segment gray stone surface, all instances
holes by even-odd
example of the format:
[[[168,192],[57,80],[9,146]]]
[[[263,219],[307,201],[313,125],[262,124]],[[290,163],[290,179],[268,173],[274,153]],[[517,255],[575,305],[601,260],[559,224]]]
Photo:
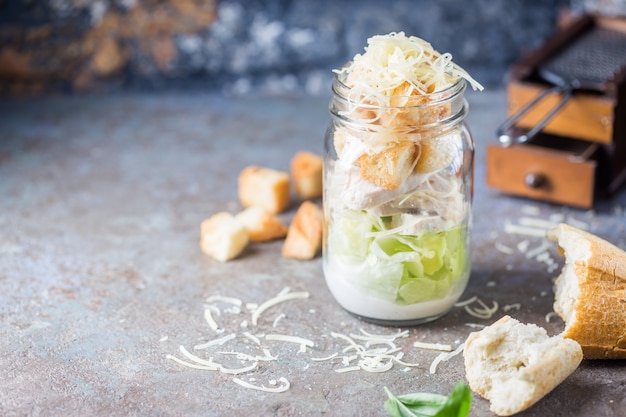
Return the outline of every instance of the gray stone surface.
[[[260,96],[244,98],[173,93],[157,95],[140,94],[94,97],[54,97],[36,100],[13,100],[0,103],[0,414],[4,416],[317,416],[384,416],[384,385],[397,394],[419,391],[446,393],[465,375],[461,355],[441,364],[433,375],[428,366],[439,353],[413,348],[414,340],[459,345],[473,329],[465,323],[488,324],[494,320],[477,320],[458,307],[436,322],[409,329],[409,336],[397,341],[406,361],[421,364],[409,370],[398,364],[385,373],[335,372],[343,364],[311,360],[342,350],[346,345],[331,332],[392,334],[399,329],[378,327],[351,317],[337,305],[324,285],[320,259],[301,262],[280,257],[281,241],[252,245],[239,260],[221,264],[202,254],[198,245],[200,221],[218,211],[238,211],[236,176],[249,163],[287,170],[290,158],[300,148],[320,152],[327,119],[326,98],[296,97],[272,98]],[[559,271],[550,271],[547,262],[519,251],[526,241],[530,251],[544,244],[544,239],[504,233],[505,223],[518,223],[521,217],[561,218],[587,225],[588,229],[626,249],[625,191],[587,211],[506,196],[485,187],[485,144],[495,141],[495,128],[504,116],[504,92],[469,93],[470,122],[477,144],[472,277],[464,299],[477,295],[490,305],[497,300],[500,316],[505,306],[520,305],[507,312],[522,321],[543,325],[551,335],[560,332],[564,323],[554,316],[548,323],[545,316],[552,311],[552,280]],[[573,375],[535,406],[519,416],[626,416],[624,361],[585,361]],[[192,350],[193,345],[232,333],[237,337],[224,345],[195,353],[210,356],[231,368],[250,364],[217,352],[235,350],[262,355],[260,348],[243,334],[247,331],[256,335],[278,360],[258,363],[258,369],[238,377],[261,385],[284,376],[292,383],[288,392],[279,394],[248,390],[236,384],[231,375],[182,367],[166,358],[169,353],[181,357],[179,346]],[[216,319],[226,331],[216,335],[202,318],[207,297],[218,294],[260,304],[285,288],[311,293],[308,299],[290,301],[267,310],[254,327],[244,304],[239,314],[223,305]],[[300,353],[298,345],[262,339],[262,334],[285,333],[311,339],[316,345]],[[471,416],[490,416],[487,402],[475,396]],[[548,246],[549,258],[561,265],[554,243]],[[496,241],[512,249],[510,255],[495,249]],[[297,204],[281,216],[288,222]]]

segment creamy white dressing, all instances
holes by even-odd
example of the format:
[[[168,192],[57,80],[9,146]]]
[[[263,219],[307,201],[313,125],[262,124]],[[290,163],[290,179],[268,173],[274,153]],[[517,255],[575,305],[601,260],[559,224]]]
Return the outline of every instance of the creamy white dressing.
[[[434,318],[442,315],[449,311],[459,299],[462,293],[462,289],[443,298],[406,305],[399,305],[365,293],[359,288],[351,283],[346,277],[352,275],[356,272],[347,266],[335,263],[327,262],[324,266],[324,273],[327,285],[339,304],[351,313],[367,318],[373,318],[379,320],[401,321]]]

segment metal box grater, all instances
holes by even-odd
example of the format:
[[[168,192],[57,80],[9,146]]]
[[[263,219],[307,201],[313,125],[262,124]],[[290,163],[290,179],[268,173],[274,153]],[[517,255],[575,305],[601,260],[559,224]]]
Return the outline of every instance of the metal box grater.
[[[590,209],[598,196],[611,194],[619,188],[626,179],[626,20],[588,15],[582,15],[569,20],[559,27],[558,31],[539,48],[512,65],[507,83],[508,122],[504,133],[499,131],[501,143],[489,145],[487,149],[487,184],[506,193]]]

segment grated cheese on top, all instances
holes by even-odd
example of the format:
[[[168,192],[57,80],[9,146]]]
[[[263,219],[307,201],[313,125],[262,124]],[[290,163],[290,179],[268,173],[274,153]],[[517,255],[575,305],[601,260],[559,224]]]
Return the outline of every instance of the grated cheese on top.
[[[375,97],[383,103],[385,98],[404,94],[397,94],[397,89],[409,84],[413,94],[428,94],[444,90],[457,83],[459,79],[466,79],[475,90],[483,90],[482,86],[463,69],[452,61],[452,55],[448,53],[440,53],[433,48],[431,44],[420,38],[413,36],[406,36],[404,32],[393,32],[386,35],[379,35],[369,38],[363,54],[356,54],[349,65],[334,72],[346,75],[346,84],[350,87],[357,97]]]

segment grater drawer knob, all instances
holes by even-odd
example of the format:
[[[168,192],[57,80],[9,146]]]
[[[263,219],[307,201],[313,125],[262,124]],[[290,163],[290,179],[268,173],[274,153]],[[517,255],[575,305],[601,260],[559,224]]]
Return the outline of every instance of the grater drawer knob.
[[[526,174],[524,181],[527,186],[533,189],[537,189],[545,187],[548,185],[548,179],[545,175],[538,173],[531,173]]]

